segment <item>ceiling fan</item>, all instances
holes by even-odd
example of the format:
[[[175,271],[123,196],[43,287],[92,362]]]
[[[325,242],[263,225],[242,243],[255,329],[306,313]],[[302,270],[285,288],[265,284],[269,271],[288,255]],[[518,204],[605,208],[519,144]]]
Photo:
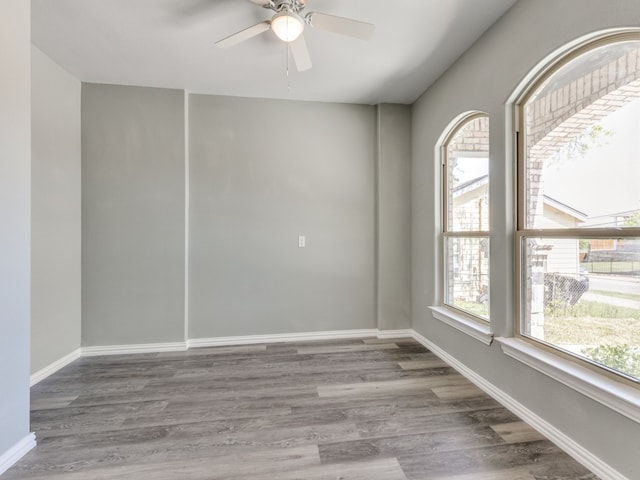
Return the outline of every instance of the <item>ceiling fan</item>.
[[[317,12],[304,12],[308,0],[249,0],[253,3],[275,12],[271,19],[261,22],[222,39],[215,43],[219,48],[228,48],[260,34],[271,29],[279,39],[289,44],[294,61],[298,71],[304,71],[311,68],[312,64],[303,33],[305,25],[324,30],[365,40],[371,37],[375,28],[373,24]]]

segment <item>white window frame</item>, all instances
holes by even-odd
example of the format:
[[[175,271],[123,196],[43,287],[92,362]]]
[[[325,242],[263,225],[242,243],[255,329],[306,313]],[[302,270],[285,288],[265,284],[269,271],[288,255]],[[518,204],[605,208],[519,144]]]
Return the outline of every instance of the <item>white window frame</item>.
[[[636,421],[640,421],[640,402],[637,397],[632,399],[632,392],[640,388],[640,383],[623,375],[580,356],[569,353],[555,346],[522,333],[526,290],[526,283],[523,277],[525,256],[524,241],[528,238],[544,237],[549,238],[611,238],[640,237],[640,228],[587,228],[541,229],[526,228],[526,157],[524,135],[524,112],[526,103],[542,84],[570,61],[596,48],[615,43],[631,40],[640,41],[640,31],[606,33],[585,42],[557,57],[543,68],[539,74],[525,88],[514,104],[514,127],[517,176],[516,183],[516,202],[515,259],[516,307],[514,339],[498,338],[506,354],[564,383]],[[594,394],[596,390],[604,393]]]
[[[491,240],[490,229],[479,231],[451,231],[448,226],[449,210],[448,151],[448,146],[460,131],[471,122],[479,118],[486,118],[490,123],[490,118],[487,113],[479,111],[473,111],[458,117],[452,127],[449,128],[439,147],[442,192],[441,199],[441,234],[440,263],[441,307],[431,307],[434,317],[488,345],[492,343],[493,337],[489,329],[490,319],[490,310],[489,319],[481,317],[446,302],[446,293],[448,288],[447,275],[447,240],[453,238],[474,238]],[[490,268],[489,270],[489,283],[490,285]],[[489,297],[491,289],[489,285]]]

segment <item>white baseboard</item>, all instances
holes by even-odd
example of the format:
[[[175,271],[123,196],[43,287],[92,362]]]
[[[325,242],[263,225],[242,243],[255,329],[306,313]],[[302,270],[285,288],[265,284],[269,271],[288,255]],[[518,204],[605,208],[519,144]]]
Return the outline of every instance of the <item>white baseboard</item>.
[[[413,338],[413,330],[409,329],[401,329],[397,330],[377,330],[377,337],[381,339],[385,339],[406,338],[406,337]]]
[[[33,448],[36,446],[36,440],[34,432],[29,434],[0,456],[0,476],[11,467]]]
[[[356,338],[375,337],[379,333],[377,329],[363,329],[359,330],[349,330],[295,333],[283,334],[239,336],[190,339],[187,342],[189,348],[226,346],[268,343],[291,342],[296,342],[320,340],[347,339]]]
[[[94,346],[88,347],[82,347],[82,356],[85,357],[95,356],[116,355],[166,352],[183,351],[187,350],[187,342],[173,342],[171,343],[134,344],[126,345]]]
[[[241,336],[191,339],[185,342],[97,346],[83,347],[56,361],[35,373],[31,377],[31,387],[80,357],[133,354],[156,353],[179,351],[184,351],[190,348],[268,343],[322,340],[374,337],[387,338],[394,338],[402,336],[411,336],[411,330],[384,331],[380,332],[376,329],[363,329],[359,330],[350,330],[264,335]]]
[[[506,393],[498,388],[417,332],[412,331],[414,338],[432,352],[505,407],[511,411],[554,443],[579,462],[601,478],[609,480],[630,480],[621,474],[555,427]]]
[[[49,365],[41,369],[34,373],[30,377],[30,386],[32,386],[43,380],[69,364],[80,357],[82,352],[81,348],[79,348],[55,361]]]
[[[192,348],[243,345],[267,343],[294,342],[341,339],[353,339],[371,337],[388,338],[411,337],[411,330],[380,331],[376,329],[359,329],[357,330],[346,330],[274,334],[204,338],[189,339],[185,342],[127,345],[118,345],[82,347],[80,356],[95,356],[182,351]]]

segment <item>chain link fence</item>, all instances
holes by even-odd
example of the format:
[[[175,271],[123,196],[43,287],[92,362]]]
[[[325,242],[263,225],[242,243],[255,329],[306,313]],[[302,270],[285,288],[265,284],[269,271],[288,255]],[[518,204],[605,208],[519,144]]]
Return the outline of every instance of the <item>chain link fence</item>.
[[[608,274],[631,275],[640,275],[640,261],[633,260],[631,261],[620,261],[606,260],[604,261],[590,261],[582,262],[581,265],[587,272],[592,273]]]
[[[576,304],[580,299],[584,293],[588,291],[589,287],[589,278],[585,275],[572,276],[556,273],[545,273],[544,280],[545,307],[559,308],[565,308]]]

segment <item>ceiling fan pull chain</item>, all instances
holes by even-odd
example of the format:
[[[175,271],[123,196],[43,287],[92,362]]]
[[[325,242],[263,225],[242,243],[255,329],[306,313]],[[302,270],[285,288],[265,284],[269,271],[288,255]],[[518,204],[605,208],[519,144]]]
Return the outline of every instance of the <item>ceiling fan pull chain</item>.
[[[287,87],[287,91],[289,95],[291,91],[291,87],[289,73],[289,68],[290,48],[290,43],[286,43],[286,58],[287,56],[286,63],[286,69]]]

